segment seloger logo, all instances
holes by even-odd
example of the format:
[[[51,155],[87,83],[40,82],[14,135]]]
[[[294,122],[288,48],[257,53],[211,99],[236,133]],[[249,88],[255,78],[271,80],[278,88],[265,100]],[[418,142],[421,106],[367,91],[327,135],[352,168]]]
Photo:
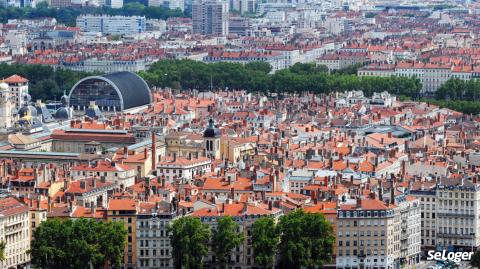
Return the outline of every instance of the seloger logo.
[[[442,261],[450,260],[456,262],[464,261],[468,261],[471,260],[471,256],[475,253],[473,252],[448,252],[445,250],[441,251],[429,250],[428,253],[427,260],[444,260]]]

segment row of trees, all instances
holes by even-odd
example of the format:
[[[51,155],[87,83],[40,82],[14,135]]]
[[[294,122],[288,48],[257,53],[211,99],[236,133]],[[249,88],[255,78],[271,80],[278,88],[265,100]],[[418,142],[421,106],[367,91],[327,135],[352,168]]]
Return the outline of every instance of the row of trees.
[[[52,100],[61,96],[65,90],[67,93],[75,83],[82,78],[93,74],[84,72],[77,72],[69,70],[57,69],[56,70],[49,66],[37,65],[28,65],[16,64],[12,65],[4,64],[0,64],[0,79],[5,78],[13,74],[17,74],[29,79],[29,92],[31,95],[33,100],[37,99],[48,100]]]
[[[131,16],[136,15],[154,19],[166,19],[170,17],[185,17],[185,14],[180,10],[172,10],[162,7],[149,7],[137,2],[124,4],[124,7],[117,9],[106,7],[84,7],[80,8],[76,7],[67,7],[60,9],[48,7],[46,3],[41,3],[35,8],[18,8],[14,7],[0,8],[0,22],[4,23],[11,19],[34,19],[50,17],[55,19],[59,22],[71,26],[75,26],[76,18],[81,14],[97,14],[120,15]]]
[[[441,107],[445,107],[468,114],[480,114],[480,103],[477,101],[480,101],[480,81],[475,79],[467,80],[462,80],[454,78],[447,81],[436,91],[434,100],[430,99],[426,99],[425,101],[432,103]]]
[[[326,66],[317,66],[313,63],[309,64],[298,63],[287,69],[278,71],[272,74],[270,64],[263,62],[250,63],[245,65],[233,63],[217,63],[209,64],[188,60],[163,60],[156,63],[146,72],[141,72],[141,76],[152,86],[188,89],[199,89],[203,90],[214,88],[243,89],[251,91],[298,92],[308,91],[316,93],[328,93],[338,91],[361,90],[368,96],[376,92],[387,91],[399,95],[418,97],[421,89],[421,83],[417,78],[394,77],[385,78],[379,77],[359,77],[351,73],[354,68],[333,74],[329,74]]]
[[[42,223],[35,229],[31,246],[32,265],[36,268],[52,269],[87,268],[115,268],[121,265],[126,242],[127,232],[122,222],[104,222],[92,219],[81,219],[77,220],[67,219],[50,219]],[[264,268],[273,267],[277,259],[282,268],[319,268],[325,263],[331,261],[335,239],[332,226],[321,213],[307,213],[302,210],[296,210],[287,215],[282,216],[277,224],[275,219],[268,217],[258,219],[253,225],[251,237],[255,262]],[[207,255],[210,247],[215,257],[214,266],[226,269],[231,262],[230,258],[232,251],[243,243],[247,235],[231,217],[226,216],[218,219],[214,229],[195,217],[184,217],[176,219],[169,227],[172,250],[175,267],[188,269],[203,268],[203,258]],[[0,243],[0,260],[3,247]]]
[[[436,98],[440,100],[461,100],[476,101],[480,101],[480,81],[474,79],[470,80],[450,79],[443,84],[436,92]]]
[[[49,219],[36,228],[33,234],[34,239],[31,243],[31,250],[32,264],[35,268],[54,269],[99,268],[113,268],[117,267],[121,264],[127,237],[127,233],[122,222],[104,222],[91,219],[65,220],[53,219]]]
[[[276,258],[280,259],[279,263],[282,268],[319,268],[325,263],[331,261],[335,239],[332,227],[322,214],[306,213],[302,210],[297,210],[281,217],[278,223],[272,218],[267,217],[258,219],[253,225],[252,236],[253,251],[255,262],[264,268],[272,267],[276,262]],[[197,217],[186,217],[175,220],[170,227],[172,248],[175,267],[188,269],[203,268],[203,257],[208,255],[209,244],[215,257],[215,266],[222,268],[228,268],[229,258],[233,250],[244,242],[245,234],[239,230],[239,225],[229,216],[218,219],[217,227],[211,230],[209,225],[201,222]]]

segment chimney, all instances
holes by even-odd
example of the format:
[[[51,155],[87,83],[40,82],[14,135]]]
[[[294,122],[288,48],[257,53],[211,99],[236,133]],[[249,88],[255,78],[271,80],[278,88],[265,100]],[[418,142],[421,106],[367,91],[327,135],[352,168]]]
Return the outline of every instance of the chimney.
[[[148,156],[148,152],[147,148],[144,148],[144,160],[146,160]]]
[[[379,200],[383,201],[383,188],[381,180],[380,182],[378,191],[379,195]]]
[[[231,187],[231,199],[234,200],[235,198],[235,191],[234,187]]]
[[[35,182],[38,182],[38,168],[37,167],[33,167],[33,171],[34,175],[33,174]]]
[[[96,210],[94,202],[91,202],[90,205],[90,210],[93,218],[94,216],[95,218]]]
[[[49,195],[47,198],[48,209],[47,207],[47,212],[51,212],[51,207],[52,205],[51,198]]]
[[[155,132],[152,131],[152,135],[151,133],[152,139],[152,150],[151,148],[152,156],[152,169],[156,169],[156,151],[156,136]]]
[[[359,209],[361,208],[361,198],[359,197],[357,197],[356,202],[356,208]]]
[[[391,132],[386,133],[388,134],[388,138],[392,138],[392,132]]]
[[[391,204],[395,204],[395,188],[392,184],[392,186],[390,194],[390,200]]]
[[[85,189],[86,187],[85,181],[81,180],[83,181],[80,181],[80,187],[81,189]]]

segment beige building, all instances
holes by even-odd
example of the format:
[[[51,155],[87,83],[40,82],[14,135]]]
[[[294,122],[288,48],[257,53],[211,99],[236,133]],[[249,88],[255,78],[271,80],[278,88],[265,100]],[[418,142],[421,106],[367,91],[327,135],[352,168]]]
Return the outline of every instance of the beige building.
[[[5,255],[5,260],[0,262],[0,268],[15,268],[30,265],[30,256],[28,252],[30,248],[30,219],[28,206],[22,203],[15,198],[10,196],[4,196],[0,198],[0,241],[6,242]]]
[[[54,130],[51,135],[52,139],[52,151],[57,152],[91,153],[102,152],[100,151],[115,147],[120,148],[126,145],[131,145],[135,143],[135,138],[132,133],[129,133],[125,130],[104,130],[90,129],[71,128],[64,130]],[[98,147],[94,147],[95,143],[97,143]]]
[[[123,262],[124,267],[122,268],[131,269],[136,268],[137,256],[137,249],[136,251],[137,243],[136,244],[137,236],[137,218],[138,204],[135,200],[129,199],[113,199],[109,201],[107,212],[107,221],[117,221],[123,223],[127,232],[127,243],[125,247]]]
[[[242,269],[258,267],[254,260],[253,248],[251,243],[252,233],[252,225],[258,218],[265,217],[271,217],[278,219],[283,211],[272,206],[272,201],[268,204],[260,203],[256,201],[238,202],[234,202],[230,198],[226,203],[222,203],[214,208],[206,207],[198,210],[192,213],[192,216],[199,217],[202,222],[210,225],[215,230],[219,218],[223,216],[230,216],[239,226],[239,231],[245,233],[245,240],[240,246],[232,251],[230,258],[231,264],[236,268],[242,268]],[[215,264],[216,258],[213,252],[210,250],[204,261],[207,267]]]
[[[103,181],[114,183],[114,184],[122,189],[131,186],[135,184],[136,170],[124,164],[113,161],[97,161],[90,164],[80,164],[71,168],[71,175],[74,180],[87,179],[85,178],[96,177]]]
[[[30,203],[30,235],[30,240],[32,240],[33,236],[33,232],[42,222],[47,220],[47,214],[48,204],[46,198],[42,196],[41,196],[36,200],[31,200]]]
[[[384,200],[378,200],[373,193],[369,199],[357,199],[355,204],[343,204],[337,214],[337,268],[393,268],[414,268],[420,262],[421,244],[420,238],[421,222],[420,216],[421,212],[419,200],[412,196],[402,194],[398,195],[391,190],[390,197]]]
[[[238,161],[243,159],[244,156],[254,155],[256,146],[256,143],[247,141],[241,141],[241,139],[225,138],[221,138],[221,147],[220,154],[226,159],[234,163],[238,162]]]
[[[445,248],[450,247],[468,249],[480,246],[480,215],[479,211],[480,205],[480,189],[477,182],[472,182],[462,178],[454,179],[443,179],[437,184],[436,195],[436,245]]]
[[[396,205],[387,204],[377,199],[357,199],[356,204],[343,204],[338,211],[337,218],[337,243],[336,264],[337,268],[362,268],[371,269],[375,268],[390,269],[397,268],[398,260],[400,253],[400,229],[401,223],[400,216],[395,213]]]
[[[205,155],[204,141],[202,136],[196,134],[185,132],[171,132],[165,136],[165,142],[167,149],[166,153],[168,156],[185,157],[197,158]]]
[[[4,82],[8,84],[10,89],[12,93],[13,100],[12,100],[14,105],[16,109],[20,109],[22,105],[24,100],[24,96],[29,93],[28,92],[29,87],[28,84],[28,80],[18,75],[12,75],[4,80]]]

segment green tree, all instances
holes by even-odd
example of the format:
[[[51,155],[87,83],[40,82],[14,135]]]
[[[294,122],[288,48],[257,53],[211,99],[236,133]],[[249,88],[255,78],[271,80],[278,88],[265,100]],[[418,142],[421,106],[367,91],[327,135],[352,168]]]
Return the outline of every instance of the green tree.
[[[255,71],[259,71],[262,72],[266,74],[270,73],[272,71],[272,67],[269,63],[265,62],[251,62],[244,65],[247,70]]]
[[[195,269],[203,268],[203,258],[208,252],[208,244],[211,234],[210,227],[206,224],[201,223],[200,219],[193,217],[183,217],[176,220],[169,226],[170,238],[173,251],[172,252],[175,268]]]
[[[281,217],[279,224],[281,235],[281,239],[279,247],[279,251],[281,260],[281,264],[283,268],[317,268],[322,267],[325,262],[329,262],[333,254],[333,246],[335,242],[335,238],[333,234],[333,228],[321,213],[306,213],[302,210],[295,210],[295,211]]]
[[[88,268],[91,266],[95,268],[102,268],[106,266],[116,267],[120,266],[126,242],[127,233],[122,223],[116,222],[103,222],[91,219],[65,220],[54,219],[43,222],[34,232],[31,247],[32,264],[36,267],[46,269],[69,268]]]
[[[7,242],[4,241],[0,242],[0,261],[4,261],[6,259],[5,256],[6,243]]]
[[[470,261],[470,265],[473,267],[480,268],[480,252],[478,249],[472,256]]]
[[[318,94],[339,91],[362,90],[369,97],[375,92],[387,91],[393,94],[402,95],[415,98],[420,94],[421,84],[417,78],[397,77],[357,77],[354,71],[344,71],[340,73],[328,74],[326,66],[318,66],[313,63],[298,63],[287,69],[277,71],[271,75],[271,67],[268,63],[256,62],[243,65],[236,63],[214,63],[208,64],[190,60],[161,60],[152,65],[149,71],[139,73],[150,85],[160,87],[171,87],[176,86],[182,89],[195,89],[209,90],[212,83],[213,88],[243,89],[249,91],[297,92],[310,91]]]
[[[233,249],[240,245],[244,238],[244,234],[238,231],[240,226],[229,216],[224,216],[219,219],[217,227],[213,232],[212,239],[212,245],[217,261],[221,268],[227,268],[227,264],[229,261],[229,257]]]
[[[82,14],[100,14],[117,15],[134,16],[132,15],[143,16],[153,19],[166,19],[172,17],[188,17],[188,15],[178,9],[173,10],[163,7],[149,7],[137,2],[131,2],[125,4],[122,8],[96,7],[91,6],[78,8],[79,7],[65,7],[61,9],[48,7],[48,5],[43,3],[39,4],[36,8],[24,7],[26,8],[8,7],[0,7],[0,22],[4,23],[11,19],[36,19],[48,17],[54,18],[59,22],[71,26],[75,26],[76,20],[77,17]]]
[[[279,230],[276,224],[274,219],[270,217],[266,217],[258,219],[254,223],[252,229],[252,241],[254,258],[256,263],[264,268],[270,268],[274,265],[276,252],[277,252],[280,238]]]
[[[95,74],[96,73],[78,72],[61,69],[54,70],[51,66],[36,65],[14,64],[15,65],[0,64],[0,78],[5,78],[11,75],[16,74],[23,76],[29,80],[30,90],[30,94],[32,95],[32,99],[52,100],[61,96],[64,91],[68,92],[74,84],[84,77]]]

